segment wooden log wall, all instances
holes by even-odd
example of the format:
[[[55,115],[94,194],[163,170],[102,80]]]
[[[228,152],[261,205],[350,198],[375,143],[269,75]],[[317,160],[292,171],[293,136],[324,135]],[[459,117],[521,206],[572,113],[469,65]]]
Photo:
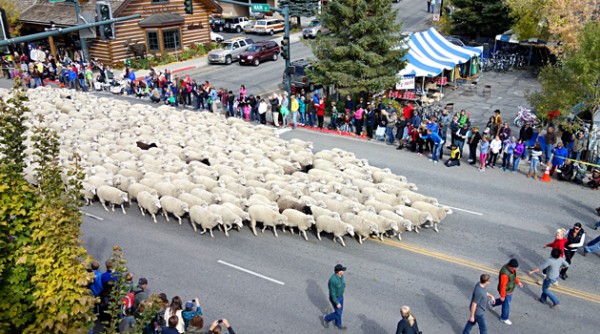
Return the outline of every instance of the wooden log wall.
[[[164,27],[162,29],[181,28],[181,43],[183,48],[187,48],[194,43],[201,43],[210,42],[210,35],[209,16],[213,9],[207,8],[201,0],[193,0],[193,14],[185,14],[184,4],[184,0],[171,0],[168,2],[152,4],[152,0],[133,0],[119,13],[119,17],[127,16],[137,14],[141,14],[142,18],[119,23],[115,24],[116,39],[111,41],[101,41],[99,38],[93,42],[89,49],[89,53],[92,58],[97,58],[106,64],[114,64],[134,56],[128,52],[124,44],[128,39],[131,43],[140,42],[146,44],[146,31],[157,30],[152,28],[143,29],[138,26],[138,22],[148,17],[153,14],[164,13],[173,13],[181,15],[185,20],[184,24],[180,26]],[[170,51],[172,55],[176,51]]]

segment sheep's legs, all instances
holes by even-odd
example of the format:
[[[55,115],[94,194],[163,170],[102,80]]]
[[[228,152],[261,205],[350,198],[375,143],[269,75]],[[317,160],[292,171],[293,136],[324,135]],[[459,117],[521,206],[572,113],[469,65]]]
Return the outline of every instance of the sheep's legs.
[[[143,208],[138,203],[138,206],[141,212],[142,216],[145,216],[145,213]]]
[[[438,228],[438,224],[436,223],[433,224],[434,230],[435,232],[439,232]]]
[[[124,206],[125,205],[121,204],[121,208],[123,212],[123,214],[127,215],[126,214],[126,210],[125,212]]]
[[[155,214],[152,213],[152,216],[154,223],[158,223],[157,222]]]
[[[276,230],[276,226],[273,226],[273,230],[275,237],[279,238],[278,237],[278,235]]]
[[[113,213],[115,210],[115,204],[111,204],[111,209]]]
[[[179,217],[177,216],[179,224],[180,225],[182,225],[182,221],[181,217]]]
[[[300,235],[300,232],[302,232],[303,235],[306,241],[308,241],[307,235],[306,232],[307,231],[300,231],[299,232]]]
[[[362,240],[362,236],[358,234],[357,233],[359,243],[362,244],[363,243]]]
[[[104,201],[101,201],[101,203],[103,207],[106,211],[109,211],[107,207],[106,206]]]
[[[320,231],[317,231],[317,236],[319,240],[322,240],[320,236]]]
[[[255,220],[251,220],[250,225],[251,228],[254,235],[257,236],[256,227],[256,222]]]
[[[194,230],[194,232],[197,232],[197,228],[195,223],[192,221],[190,221],[191,224]]]

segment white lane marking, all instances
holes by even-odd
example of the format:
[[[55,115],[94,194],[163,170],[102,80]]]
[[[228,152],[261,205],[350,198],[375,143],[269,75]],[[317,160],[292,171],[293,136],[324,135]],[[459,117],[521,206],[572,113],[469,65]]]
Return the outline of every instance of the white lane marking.
[[[461,211],[475,215],[481,216],[484,214],[482,213],[476,212],[464,209],[454,207],[446,205],[440,205],[443,207],[447,207],[456,210]]]
[[[229,263],[221,260],[216,261],[219,263],[233,268],[264,279],[275,283],[280,285],[284,285],[285,283],[266,276],[249,270]]]
[[[98,216],[82,211],[84,214],[85,215],[98,220],[102,221],[105,219],[103,218]]]
[[[276,134],[279,135],[283,134],[287,132],[289,132],[292,130],[290,129],[278,129],[277,131],[276,129]]]

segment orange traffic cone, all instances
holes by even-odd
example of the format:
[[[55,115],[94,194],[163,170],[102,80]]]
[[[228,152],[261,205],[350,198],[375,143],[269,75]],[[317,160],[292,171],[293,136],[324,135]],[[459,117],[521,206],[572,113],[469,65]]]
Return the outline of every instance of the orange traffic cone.
[[[544,174],[540,180],[540,181],[547,182],[551,182],[550,171],[550,163],[548,163],[545,170]]]

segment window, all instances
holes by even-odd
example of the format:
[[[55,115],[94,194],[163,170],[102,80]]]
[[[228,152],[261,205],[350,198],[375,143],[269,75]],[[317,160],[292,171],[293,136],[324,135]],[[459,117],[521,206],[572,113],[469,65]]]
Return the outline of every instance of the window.
[[[179,49],[181,48],[180,37],[180,32],[179,28],[174,30],[166,30],[162,32],[163,36],[163,42],[164,50],[172,50]]]
[[[158,36],[158,32],[154,31],[155,32],[147,32],[148,48],[150,53],[151,52],[160,52],[160,48]]]

